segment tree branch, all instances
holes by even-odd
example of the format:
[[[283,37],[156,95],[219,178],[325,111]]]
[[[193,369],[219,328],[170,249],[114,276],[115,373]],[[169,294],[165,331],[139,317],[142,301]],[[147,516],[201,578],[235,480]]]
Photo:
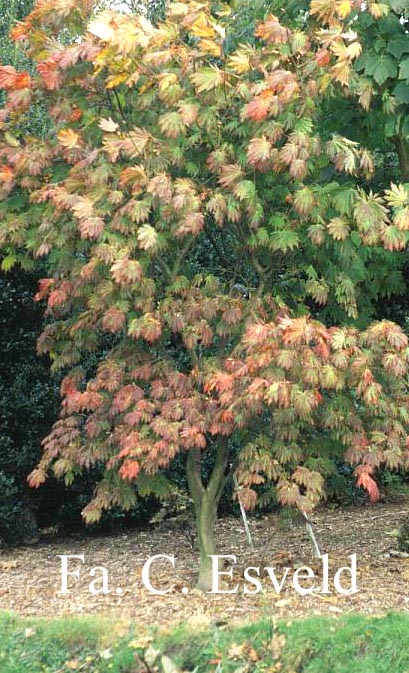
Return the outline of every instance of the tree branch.
[[[201,454],[200,449],[194,448],[189,450],[186,463],[186,473],[189,490],[195,504],[200,504],[204,492],[204,488],[201,477]]]
[[[227,438],[223,437],[217,440],[217,448],[215,462],[206,490],[210,497],[217,503],[220,498],[228,477],[225,473],[227,465],[229,450]]]

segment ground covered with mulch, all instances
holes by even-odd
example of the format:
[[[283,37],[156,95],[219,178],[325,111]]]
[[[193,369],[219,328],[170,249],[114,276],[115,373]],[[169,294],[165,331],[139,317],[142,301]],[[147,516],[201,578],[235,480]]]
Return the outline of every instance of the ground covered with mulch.
[[[298,595],[291,583],[293,571],[299,567],[307,565],[314,569],[320,587],[321,562],[313,559],[312,548],[303,525],[299,522],[281,527],[277,517],[272,515],[250,520],[255,550],[250,552],[241,520],[229,518],[219,521],[217,532],[218,554],[236,554],[238,562],[234,569],[234,581],[227,585],[232,588],[241,580],[241,589],[235,594],[202,594],[194,589],[198,560],[190,539],[184,531],[170,523],[150,530],[130,531],[113,536],[87,537],[46,538],[36,547],[0,550],[0,610],[12,610],[22,615],[41,616],[55,616],[67,614],[101,614],[133,620],[146,626],[174,624],[182,621],[199,626],[208,622],[231,623],[273,617],[282,618],[320,614],[360,612],[370,614],[382,614],[391,610],[409,611],[409,558],[394,553],[397,548],[396,531],[409,509],[409,502],[402,501],[332,510],[322,509],[314,514],[315,531],[322,553],[329,554],[331,594]],[[348,556],[357,553],[359,594],[342,596],[334,591],[332,579],[337,569],[350,563]],[[161,590],[174,584],[173,590],[165,596],[151,595],[142,582],[141,571],[146,560],[157,553],[176,556],[175,570],[167,563],[156,563],[151,572],[152,584]],[[61,595],[61,565],[59,554],[84,555],[85,562],[81,567],[80,579],[69,578],[70,595]],[[94,595],[88,591],[91,567],[104,566],[108,569],[111,593],[107,595]],[[259,566],[264,592],[256,595],[243,595],[243,569],[249,566]],[[275,592],[264,566],[274,567],[279,582],[287,566],[291,569],[280,593]],[[80,561],[70,561],[69,570],[75,570]]]

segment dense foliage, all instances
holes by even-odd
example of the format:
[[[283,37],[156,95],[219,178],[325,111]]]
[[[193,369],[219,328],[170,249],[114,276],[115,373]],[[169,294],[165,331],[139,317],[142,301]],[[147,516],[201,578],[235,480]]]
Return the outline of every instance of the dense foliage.
[[[376,468],[406,467],[406,444],[409,416],[405,381],[409,354],[406,337],[399,326],[386,320],[370,324],[379,300],[402,289],[400,252],[406,248],[409,226],[409,196],[404,185],[390,184],[379,194],[370,191],[375,162],[367,149],[337,132],[325,119],[332,96],[358,93],[365,111],[372,95],[394,100],[394,134],[401,138],[402,93],[407,84],[404,47],[391,55],[402,63],[393,71],[372,72],[371,47],[364,53],[355,26],[384,31],[386,18],[398,33],[405,25],[393,17],[397,6],[313,0],[305,27],[297,12],[287,21],[271,15],[256,23],[255,36],[248,45],[238,41],[234,14],[190,1],[170,4],[165,21],[154,25],[146,17],[106,11],[96,15],[88,1],[42,2],[11,32],[37,66],[31,72],[0,66],[0,87],[7,92],[0,143],[2,214],[0,243],[4,252],[3,269],[26,261],[28,255],[44,263],[48,275],[40,283],[37,300],[47,302],[45,327],[38,344],[39,352],[51,356],[53,370],[63,370],[61,416],[46,439],[42,459],[29,478],[34,487],[44,482],[49,467],[69,485],[85,468],[103,468],[104,474],[83,514],[88,522],[99,520],[102,511],[118,505],[131,509],[138,494],[165,496],[170,490],[164,473],[178,453],[186,457],[187,481],[195,506],[202,563],[200,586],[208,584],[207,555],[213,551],[213,528],[217,506],[231,472],[239,478],[241,502],[248,508],[277,494],[282,503],[310,510],[324,494],[324,478],[341,455],[354,466],[357,483],[377,499]],[[24,133],[31,106],[42,103],[53,123],[48,135]],[[202,454],[210,456],[213,468],[206,480],[202,470]],[[377,90],[395,77],[391,94]]]

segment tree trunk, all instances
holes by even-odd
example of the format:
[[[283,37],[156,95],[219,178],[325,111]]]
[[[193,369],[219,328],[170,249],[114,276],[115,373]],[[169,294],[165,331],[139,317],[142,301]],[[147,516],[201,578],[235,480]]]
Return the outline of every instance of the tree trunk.
[[[209,555],[216,554],[214,538],[214,532],[217,516],[217,505],[211,502],[207,496],[203,495],[201,502],[197,507],[195,503],[196,515],[197,537],[200,556],[199,575],[196,587],[205,592],[210,591],[212,587],[212,560]]]
[[[197,535],[200,557],[199,574],[196,587],[202,591],[207,592],[212,589],[212,560],[209,555],[217,554],[214,539],[214,531],[217,518],[218,505],[227,480],[226,473],[228,454],[227,440],[218,442],[214,467],[208,483],[205,487],[201,476],[201,449],[190,449],[186,465],[186,471],[189,490],[194,502]]]
[[[405,137],[401,135],[396,138],[396,144],[398,155],[401,174],[402,179],[405,183],[409,181],[409,144]]]

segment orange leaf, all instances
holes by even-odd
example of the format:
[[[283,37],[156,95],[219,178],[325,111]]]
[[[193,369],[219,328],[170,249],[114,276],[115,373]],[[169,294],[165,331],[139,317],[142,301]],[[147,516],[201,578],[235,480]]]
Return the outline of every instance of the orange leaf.
[[[57,62],[54,59],[50,58],[45,61],[37,65],[37,70],[41,75],[43,79],[44,83],[46,89],[51,90],[58,89],[61,83],[62,79],[61,74],[59,71]]]
[[[10,35],[13,41],[18,41],[27,39],[28,32],[31,28],[30,22],[24,21],[23,22],[19,22],[10,30]]]
[[[63,129],[58,132],[57,137],[60,143],[64,148],[69,149],[74,149],[78,147],[80,142],[80,137],[72,128],[66,128],[68,129]]]
[[[8,65],[6,66],[0,66],[0,88],[6,89],[6,90],[14,88],[15,81],[17,76],[17,72],[13,66]]]
[[[315,58],[316,63],[321,67],[324,67],[330,63],[330,52],[326,49],[321,49],[316,53]]]
[[[366,470],[367,469],[364,465],[359,468],[357,468],[356,473],[358,473],[357,486],[364,488],[367,492],[369,496],[371,502],[375,502],[379,500],[380,494],[378,486],[376,482]]]
[[[140,466],[137,461],[128,459],[129,460],[125,460],[123,464],[119,470],[119,474],[123,480],[124,479],[131,480],[136,479],[140,471]]]
[[[14,87],[12,88],[17,89],[22,89],[29,88],[31,81],[30,75],[26,72],[21,72],[23,73],[18,73],[15,78]]]
[[[264,97],[258,97],[246,105],[246,117],[254,121],[263,121],[268,116],[270,105],[270,100]]]
[[[4,165],[0,165],[0,181],[3,182],[10,182],[14,179],[15,175],[14,172],[10,166]]]
[[[45,471],[40,468],[36,468],[28,475],[27,479],[29,486],[33,488],[37,488],[45,482],[46,478]]]

